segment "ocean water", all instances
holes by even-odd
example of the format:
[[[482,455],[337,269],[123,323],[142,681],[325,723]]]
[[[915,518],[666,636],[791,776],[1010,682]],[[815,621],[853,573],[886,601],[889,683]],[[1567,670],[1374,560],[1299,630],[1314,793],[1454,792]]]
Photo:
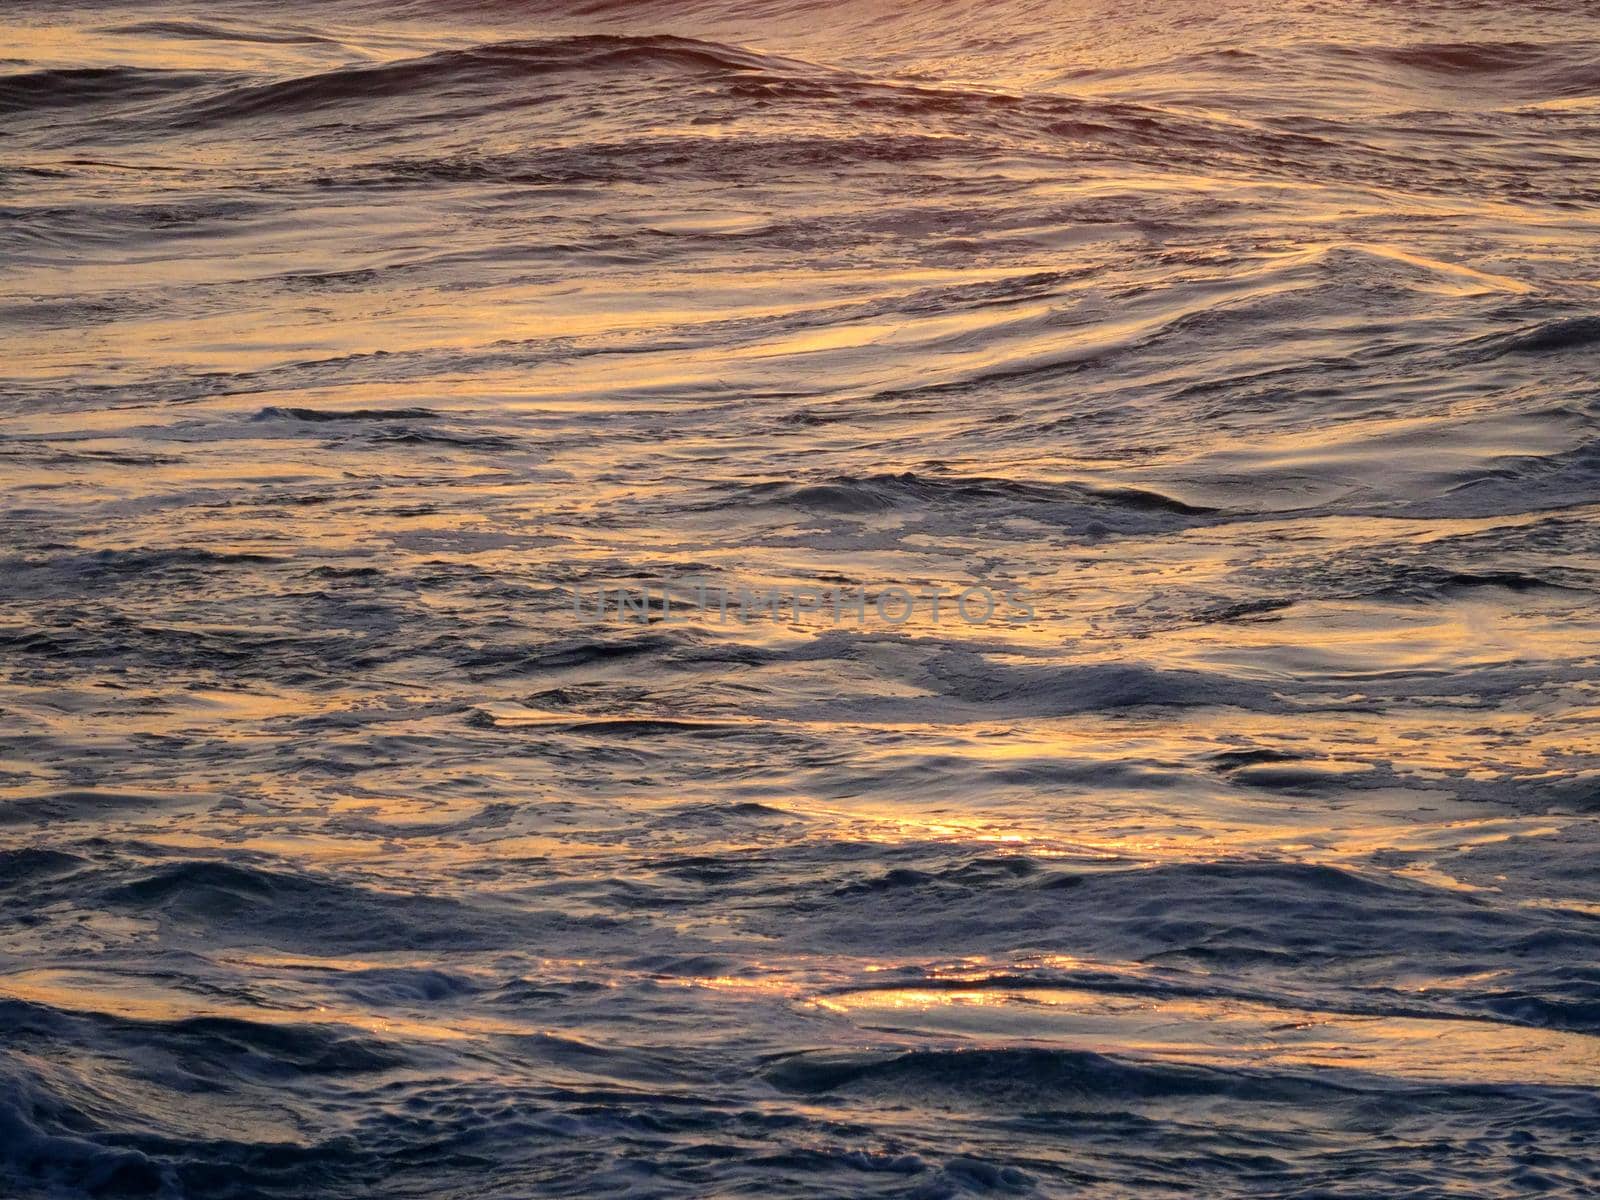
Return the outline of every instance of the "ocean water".
[[[1593,1196],[1600,1181],[1600,9],[1581,1],[1165,0],[685,0],[369,0],[119,4],[45,0],[0,12],[0,1195],[193,1198]]]

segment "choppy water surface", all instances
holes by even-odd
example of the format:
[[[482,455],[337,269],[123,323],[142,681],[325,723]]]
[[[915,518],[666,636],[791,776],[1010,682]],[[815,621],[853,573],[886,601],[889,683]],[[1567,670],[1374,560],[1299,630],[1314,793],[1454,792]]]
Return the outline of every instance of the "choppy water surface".
[[[0,591],[0,1182],[7,1194],[198,1197],[1590,1195],[1600,1184],[1600,835],[1600,606],[1600,12],[1585,3],[857,3],[262,3],[11,6],[0,83]],[[1035,621],[885,620],[580,620],[572,593],[699,579],[724,589],[1023,589]]]

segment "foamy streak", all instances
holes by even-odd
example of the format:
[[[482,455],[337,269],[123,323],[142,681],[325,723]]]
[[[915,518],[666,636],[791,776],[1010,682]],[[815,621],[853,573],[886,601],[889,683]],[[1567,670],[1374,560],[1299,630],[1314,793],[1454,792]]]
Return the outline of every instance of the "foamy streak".
[[[933,626],[952,620],[969,625],[1021,624],[1034,620],[1034,609],[1025,594],[1015,588],[998,594],[983,584],[960,588],[927,587],[915,589],[897,584],[850,588],[740,586],[732,589],[688,579],[674,584],[601,584],[589,590],[572,589],[572,611],[581,623],[599,623],[609,619],[666,624],[695,620],[745,624],[757,619],[803,624],[819,623],[900,626],[922,616]]]

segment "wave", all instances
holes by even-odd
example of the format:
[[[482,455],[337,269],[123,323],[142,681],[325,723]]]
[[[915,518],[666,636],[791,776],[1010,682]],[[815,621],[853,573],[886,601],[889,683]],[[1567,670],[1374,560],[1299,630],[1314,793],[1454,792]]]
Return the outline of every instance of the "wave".
[[[35,571],[85,576],[124,576],[153,577],[212,568],[252,565],[269,565],[285,561],[282,557],[251,551],[219,551],[196,547],[129,547],[69,555],[56,554],[46,559],[9,558],[0,561],[13,574]]]
[[[403,99],[417,117],[416,105],[431,94],[458,106],[469,98],[501,105],[542,102],[553,97],[543,82],[552,75],[714,77],[730,80],[755,76],[827,76],[827,68],[717,43],[676,36],[592,35],[492,42],[375,64],[363,62],[285,79],[258,82],[237,71],[159,69],[127,66],[44,70],[0,76],[0,114],[20,115],[88,105],[125,105],[176,98],[181,102],[144,107],[138,114],[139,125],[150,131],[195,132],[238,121],[297,117],[345,105],[372,106]],[[217,26],[186,26],[190,36],[225,37]],[[275,40],[271,34],[226,33],[247,40]],[[292,34],[278,41],[302,41]]]
[[[1490,335],[1474,343],[1468,350],[1470,357],[1481,362],[1512,355],[1553,355],[1576,350],[1586,350],[1600,343],[1600,316],[1583,314],[1554,317],[1508,333]]]
[[[1173,708],[1227,706],[1251,709],[1275,709],[1272,690],[1254,682],[1205,671],[1164,668],[1137,662],[1040,666],[1011,664],[966,649],[950,648],[928,661],[919,679],[939,699],[982,706],[998,713],[1050,715],[1117,711],[1144,707]]]
[[[336,422],[431,420],[442,415],[431,409],[420,407],[388,409],[319,409],[290,406],[268,406],[258,411],[252,419],[258,421],[288,420],[318,424]]]
[[[814,882],[797,902],[813,946],[897,954],[938,953],[940,946],[961,945],[966,953],[992,956],[1042,952],[1196,968],[1282,995],[1320,995],[1319,1005],[1329,1008],[1327,966],[1341,963],[1340,984],[1369,999],[1399,975],[1449,953],[1455,976],[1504,972],[1492,989],[1436,993],[1434,1016],[1481,1015],[1509,979],[1528,970],[1522,961],[1540,941],[1560,946],[1570,962],[1581,962],[1600,945],[1600,922],[1564,914],[1494,910],[1472,895],[1322,864],[1279,860],[1221,860],[1131,866],[1043,863],[998,871],[953,855],[932,866],[911,860],[888,870],[850,871]],[[1571,982],[1551,980],[1537,994],[1559,997]]]
[[[1397,46],[1333,46],[1327,48],[1329,52],[1408,69],[1447,74],[1486,74],[1524,70],[1547,60],[1559,52],[1557,48],[1547,44],[1502,41],[1498,42],[1422,43]]]
[[[412,105],[430,92],[458,98],[475,93],[506,103],[516,98],[508,87],[558,74],[620,73],[630,75],[654,72],[724,75],[787,69],[816,70],[808,64],[792,63],[725,45],[671,36],[584,35],[563,38],[490,43],[382,64],[344,67],[307,76],[232,89],[192,105],[170,118],[178,127],[201,128],[229,121],[306,113],[345,103],[373,104],[400,97]],[[521,97],[529,103],[547,99],[549,94],[537,88]]]
[[[88,860],[78,855],[44,848],[26,847],[25,848],[0,850],[0,891],[9,891],[32,885],[36,881],[67,875],[88,864]]]
[[[160,1200],[198,1194],[301,1195],[332,1169],[359,1169],[348,1138],[301,1145],[285,1127],[279,1094],[294,1086],[323,1093],[361,1079],[381,1079],[411,1058],[393,1041],[326,1024],[213,1017],[135,1019],[89,1010],[63,1010],[40,1003],[0,999],[0,1183],[19,1196],[149,1197]],[[146,1108],[153,1087],[203,1099],[203,1103]],[[257,1097],[257,1120],[239,1123],[237,1114]]]
[[[113,1197],[128,1196],[164,1197],[172,1195],[172,1176],[158,1161],[142,1151],[113,1144],[101,1122],[48,1087],[30,1071],[5,1055],[0,1057],[0,1181],[8,1181],[20,1197],[70,1194]]]
[[[1036,522],[1090,542],[1185,529],[1244,516],[1143,488],[1108,483],[1048,482],[904,471],[834,477],[808,481],[771,480],[752,483],[717,483],[710,486],[718,497],[697,506],[704,512],[773,509],[798,511],[812,521],[826,521],[870,539],[875,526],[869,518],[893,513],[909,528],[924,528],[930,536],[948,536],[955,530],[985,527],[1012,517]]]
[[[995,501],[1032,505],[1089,504],[1111,509],[1120,508],[1139,513],[1202,517],[1219,511],[1214,508],[1191,504],[1159,493],[1136,488],[1069,483],[1043,484],[999,478],[923,475],[908,471],[853,477],[839,477],[815,483],[768,482],[725,486],[739,494],[735,503],[774,503],[834,513],[861,514],[935,503],[964,504]]]
[[[568,915],[556,909],[514,908],[491,901],[475,903],[417,891],[402,892],[372,888],[352,880],[236,862],[196,859],[146,869],[131,878],[103,882],[98,889],[99,902],[112,910],[157,918],[172,927],[200,930],[217,939],[244,937],[290,949],[326,953],[342,948],[503,948],[564,930],[570,932],[607,928],[608,919]]]
[[[1450,482],[1443,500],[1423,499],[1409,506],[1409,511],[1423,515],[1429,512],[1459,516],[1541,512],[1593,506],[1600,481],[1600,436],[1551,454],[1506,456],[1464,472]]]
[[[1380,1093],[1385,1107],[1398,1113],[1449,1110],[1465,1105],[1496,1102],[1530,1113],[1558,1108],[1573,1128],[1600,1113],[1600,1101],[1585,1090],[1544,1087],[1438,1085],[1350,1075],[1335,1079],[1309,1071],[1211,1067],[1178,1063],[1132,1061],[1084,1050],[1044,1048],[930,1049],[886,1053],[815,1051],[784,1058],[767,1069],[766,1078],[781,1090],[810,1097],[850,1094],[886,1102],[1006,1111],[1054,1112],[1066,1108],[1125,1109],[1190,1103],[1202,1099],[1234,1105],[1278,1105],[1304,1109],[1362,1110]]]
[[[104,104],[151,100],[218,83],[219,76],[214,72],[118,66],[114,67],[49,69],[0,76],[0,115],[16,115],[39,111],[48,113],[58,109]]]
[[[11,825],[79,821],[103,820],[137,810],[158,808],[172,799],[156,795],[100,790],[75,790],[28,797],[0,799],[0,825]]]
[[[1083,1050],[1021,1049],[920,1050],[889,1054],[817,1052],[790,1057],[769,1068],[765,1077],[782,1090],[811,1096],[843,1091],[869,1093],[880,1099],[980,1103],[1003,1108],[1035,1108],[1096,1101],[1126,1104],[1149,1100],[1225,1096],[1246,1102],[1290,1104],[1307,1107],[1351,1094],[1349,1088],[1308,1079],[1180,1065],[1133,1063]]]
[[[243,28],[193,20],[151,20],[107,27],[100,32],[111,34],[168,37],[210,41],[253,43],[267,45],[340,45],[336,39],[310,31],[287,28]]]
[[[1396,70],[1455,84],[1478,84],[1486,87],[1509,88],[1532,100],[1588,95],[1600,84],[1600,62],[1591,49],[1560,42],[1480,41],[1453,43],[1421,43],[1397,46],[1330,47],[1330,52],[1360,61],[1380,80],[1383,72]]]

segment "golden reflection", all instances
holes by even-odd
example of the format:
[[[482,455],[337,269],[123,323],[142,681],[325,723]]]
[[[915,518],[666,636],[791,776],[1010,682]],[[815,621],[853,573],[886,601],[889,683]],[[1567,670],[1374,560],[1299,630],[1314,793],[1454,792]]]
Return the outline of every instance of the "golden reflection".
[[[1495,1084],[1518,1083],[1588,1087],[1600,1068],[1600,1039],[1587,1035],[1476,1020],[1303,1011],[1226,997],[1152,997],[1068,988],[915,988],[860,991],[819,997],[812,1004],[870,1029],[882,1024],[898,1030],[959,1037],[970,1043],[1046,1045],[1101,1052],[1108,1049],[1166,1060],[1230,1066],[1359,1070],[1409,1079]]]
[[[476,1014],[454,1014],[432,1021],[419,1015],[355,1008],[347,1002],[307,1003],[299,995],[289,1004],[276,1004],[266,995],[236,1002],[168,986],[153,978],[68,968],[42,968],[0,974],[0,995],[65,1011],[95,1013],[137,1021],[166,1023],[201,1018],[225,1018],[249,1022],[346,1026],[376,1035],[439,1042],[449,1042],[497,1034],[524,1034],[534,1031],[529,1026]]]

